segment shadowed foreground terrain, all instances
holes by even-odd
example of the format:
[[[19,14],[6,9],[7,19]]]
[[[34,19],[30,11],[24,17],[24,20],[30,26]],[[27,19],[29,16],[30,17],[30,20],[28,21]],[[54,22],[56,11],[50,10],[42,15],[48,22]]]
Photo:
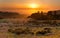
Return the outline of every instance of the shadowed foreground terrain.
[[[12,13],[12,12],[0,12],[0,38],[60,38],[60,20],[59,19],[60,19],[60,17],[58,17],[58,16],[60,16],[60,14],[59,15],[55,13],[58,13],[55,11],[54,14],[52,15],[52,11],[50,11],[49,13],[45,14],[41,12],[40,14],[38,11],[37,13],[34,13],[31,16],[28,16],[28,18],[21,18],[21,15],[17,13],[15,13],[16,12]],[[55,15],[57,15],[55,16]],[[47,17],[47,16],[49,16]],[[54,17],[55,16],[55,17]],[[57,17],[56,16],[57,16]],[[58,18],[57,17],[58,17]]]
[[[47,23],[46,26],[42,26],[42,24],[36,25],[37,24],[27,23],[27,21],[23,19],[25,21],[21,21],[22,19],[0,19],[0,36],[1,38],[60,38],[60,26],[49,26]],[[40,27],[39,25],[41,25]],[[32,25],[32,26],[29,26]],[[3,37],[3,36],[5,36]],[[29,24],[29,25],[28,24]],[[44,24],[45,25],[45,24]]]

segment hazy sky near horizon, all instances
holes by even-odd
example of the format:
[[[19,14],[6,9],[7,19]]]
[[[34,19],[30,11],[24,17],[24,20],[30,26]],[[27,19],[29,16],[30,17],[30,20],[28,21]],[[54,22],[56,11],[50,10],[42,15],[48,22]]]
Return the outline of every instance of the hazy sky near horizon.
[[[13,6],[11,5],[18,6],[23,6],[29,3],[36,3],[40,5],[41,3],[41,5],[45,5],[46,7],[46,4],[49,8],[49,6],[56,7],[60,7],[60,0],[0,0],[0,4],[2,4],[0,6],[4,6],[2,5],[9,6]]]
[[[44,9],[47,8],[49,9],[47,10],[53,9],[51,10],[60,9],[60,0],[0,0],[0,9],[3,8],[26,8],[26,5],[31,3],[35,3],[41,6],[39,7]]]

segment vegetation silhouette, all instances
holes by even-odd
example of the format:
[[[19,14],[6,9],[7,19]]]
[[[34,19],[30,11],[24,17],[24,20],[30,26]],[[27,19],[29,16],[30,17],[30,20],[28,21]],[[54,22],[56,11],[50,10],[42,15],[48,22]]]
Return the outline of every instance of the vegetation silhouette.
[[[39,12],[39,11],[35,13],[32,13],[30,17],[29,15],[28,18],[31,18],[37,20],[60,20],[60,10],[56,10],[54,11],[49,11],[45,14],[43,11]]]

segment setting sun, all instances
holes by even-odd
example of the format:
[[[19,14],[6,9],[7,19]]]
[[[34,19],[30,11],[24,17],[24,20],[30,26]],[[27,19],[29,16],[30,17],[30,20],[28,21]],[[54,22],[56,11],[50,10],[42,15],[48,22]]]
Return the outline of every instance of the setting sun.
[[[28,5],[30,9],[31,8],[38,8],[38,4],[33,3]]]

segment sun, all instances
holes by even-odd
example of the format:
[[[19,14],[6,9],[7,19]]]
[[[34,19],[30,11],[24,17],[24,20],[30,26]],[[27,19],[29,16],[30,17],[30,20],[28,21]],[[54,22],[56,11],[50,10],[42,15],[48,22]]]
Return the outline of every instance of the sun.
[[[28,5],[30,9],[31,8],[38,8],[38,4],[32,3]]]

